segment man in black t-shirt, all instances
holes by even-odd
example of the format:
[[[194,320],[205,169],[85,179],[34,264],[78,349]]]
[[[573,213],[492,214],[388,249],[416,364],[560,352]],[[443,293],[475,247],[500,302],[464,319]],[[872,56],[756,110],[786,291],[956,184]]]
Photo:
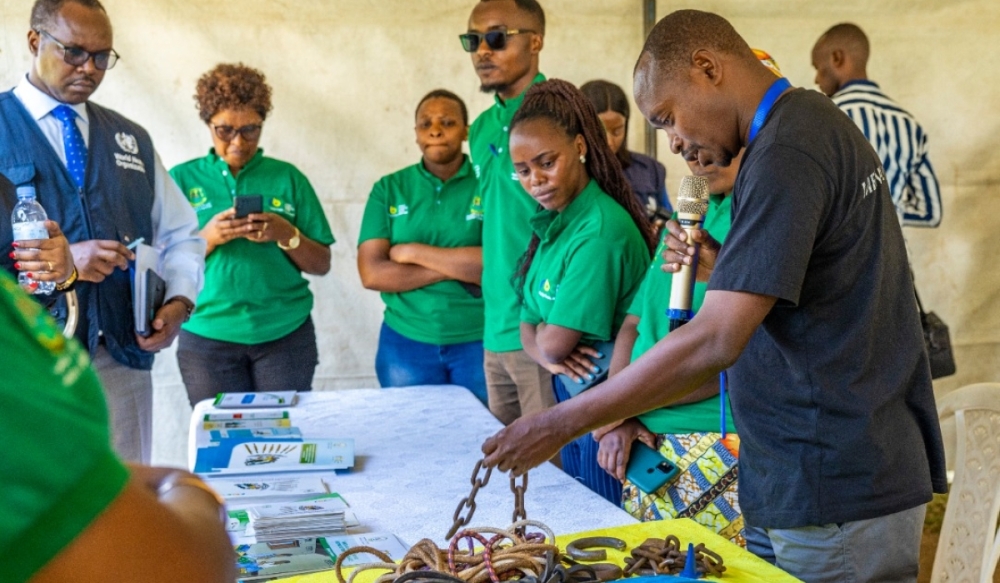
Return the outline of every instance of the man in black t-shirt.
[[[931,382],[902,237],[880,161],[857,127],[821,94],[791,87],[764,67],[728,22],[714,14],[684,9],[665,17],[651,32],[635,70],[636,103],[648,120],[668,133],[672,150],[690,161],[725,166],[746,146],[733,197],[733,226],[721,251],[700,230],[693,239],[704,243],[698,276],[711,275],[705,301],[697,316],[606,383],[552,409],[512,424],[483,444],[487,464],[520,473],[545,460],[565,441],[601,425],[673,402],[728,368],[733,412],[741,437],[739,498],[748,527],[756,527],[760,553],[772,546],[776,564],[807,582],[915,581],[924,506],[934,491],[945,491],[944,459]],[[692,251],[679,237],[665,257],[668,262],[689,262]]]

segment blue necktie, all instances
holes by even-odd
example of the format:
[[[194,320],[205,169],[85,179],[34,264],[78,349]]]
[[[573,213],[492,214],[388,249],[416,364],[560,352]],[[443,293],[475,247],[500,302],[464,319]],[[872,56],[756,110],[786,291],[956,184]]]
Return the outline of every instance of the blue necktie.
[[[75,121],[77,114],[72,108],[64,104],[58,106],[51,112],[54,117],[62,122],[62,134],[67,168],[76,186],[80,189],[84,189],[87,153],[87,148],[80,130]]]

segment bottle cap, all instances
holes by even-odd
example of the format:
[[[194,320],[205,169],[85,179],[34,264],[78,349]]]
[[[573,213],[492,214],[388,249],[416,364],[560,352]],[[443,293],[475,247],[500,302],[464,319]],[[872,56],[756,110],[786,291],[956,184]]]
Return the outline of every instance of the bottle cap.
[[[32,198],[36,198],[36,191],[34,186],[30,185],[21,185],[16,188],[16,195],[18,199]]]

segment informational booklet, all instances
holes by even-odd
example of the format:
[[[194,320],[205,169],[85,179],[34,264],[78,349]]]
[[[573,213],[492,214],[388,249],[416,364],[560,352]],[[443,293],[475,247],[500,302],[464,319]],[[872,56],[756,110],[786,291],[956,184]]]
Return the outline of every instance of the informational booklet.
[[[390,533],[371,533],[359,535],[345,535],[332,537],[304,538],[268,543],[242,544],[235,546],[238,573],[237,580],[241,582],[258,582],[291,575],[302,574],[332,569],[338,556],[349,548],[359,546],[370,546],[387,554],[395,561],[401,560],[408,550],[396,536]],[[344,566],[351,567],[380,560],[369,553],[349,556],[344,562]]]
[[[208,431],[205,439],[205,443],[199,443],[200,447],[211,443],[216,444],[226,440],[244,440],[248,441],[259,440],[285,440],[302,441],[302,435],[300,429],[296,427],[279,427],[273,428],[233,429],[217,429]]]
[[[204,422],[217,421],[246,420],[277,419],[286,419],[290,418],[290,412],[287,410],[279,410],[275,411],[262,411],[240,412],[221,412],[205,413],[203,420]]]
[[[237,557],[237,581],[265,581],[282,576],[297,574],[303,574],[332,569],[335,565],[336,559],[331,557],[317,542],[316,538],[304,538],[271,543],[242,544],[234,547]]]
[[[297,497],[301,499],[306,499],[324,495],[329,492],[328,484],[319,476],[299,476],[283,477],[279,475],[269,476],[230,478],[213,478],[207,483],[229,503],[237,503],[259,501],[277,497]]]
[[[279,418],[275,419],[245,419],[209,421],[204,421],[202,425],[202,429],[207,431],[219,429],[249,429],[272,428],[286,428],[291,427],[291,420],[288,418]]]
[[[272,472],[314,470],[334,470],[352,468],[354,464],[354,440],[350,438],[336,439],[307,440],[300,442],[286,440],[256,441],[248,442],[240,440],[221,440],[218,445],[197,449],[195,472],[201,474],[248,474]]]
[[[292,427],[289,410],[259,410],[261,411],[237,412],[217,412],[204,414],[202,421],[202,429],[207,431],[219,429],[257,429],[277,427]]]
[[[400,539],[393,534],[376,532],[356,535],[351,534],[333,537],[321,537],[318,541],[319,546],[325,549],[328,554],[336,560],[339,555],[350,548],[360,546],[369,546],[385,553],[395,561],[399,561],[405,556],[409,549]],[[362,564],[382,561],[372,554],[360,553],[348,557],[344,562],[344,566],[352,567]]]
[[[247,509],[253,524],[261,524],[269,522],[303,518],[314,516],[337,515],[342,515],[344,510],[348,508],[346,501],[339,496],[295,502],[255,505]]]
[[[296,391],[277,391],[275,392],[259,392],[219,393],[214,401],[213,406],[220,409],[265,408],[291,406],[295,404],[297,395]]]

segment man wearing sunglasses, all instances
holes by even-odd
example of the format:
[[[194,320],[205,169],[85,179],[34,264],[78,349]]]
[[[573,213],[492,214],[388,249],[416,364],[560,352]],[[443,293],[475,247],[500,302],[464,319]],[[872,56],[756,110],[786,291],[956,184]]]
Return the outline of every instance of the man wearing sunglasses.
[[[522,349],[519,332],[520,300],[511,282],[512,274],[531,237],[529,219],[537,205],[521,188],[508,153],[509,123],[522,102],[524,92],[532,85],[545,79],[539,72],[539,54],[542,48],[545,23],[544,12],[536,0],[482,0],[473,8],[466,33],[459,36],[463,49],[469,53],[483,92],[495,93],[495,104],[479,116],[470,127],[469,142],[473,166],[479,180],[484,204],[482,286],[485,306],[484,361],[490,411],[503,423],[509,424],[522,415],[540,411],[555,404],[550,373],[535,363]]]
[[[198,223],[193,210],[165,170],[146,131],[137,124],[88,100],[120,57],[113,47],[112,26],[99,0],[35,0],[27,40],[32,59],[31,69],[14,89],[0,94],[0,172],[16,185],[33,185],[50,219],[61,225],[70,244],[80,311],[76,337],[88,350],[103,384],[110,412],[115,450],[126,460],[148,462],[151,451],[152,368],[154,353],[170,345],[189,316],[203,280],[205,242],[198,235]],[[159,270],[166,283],[165,303],[155,312],[150,336],[140,337],[135,332],[129,261],[135,258],[128,245],[141,240],[162,250]],[[0,226],[0,245],[11,245],[9,231]]]

